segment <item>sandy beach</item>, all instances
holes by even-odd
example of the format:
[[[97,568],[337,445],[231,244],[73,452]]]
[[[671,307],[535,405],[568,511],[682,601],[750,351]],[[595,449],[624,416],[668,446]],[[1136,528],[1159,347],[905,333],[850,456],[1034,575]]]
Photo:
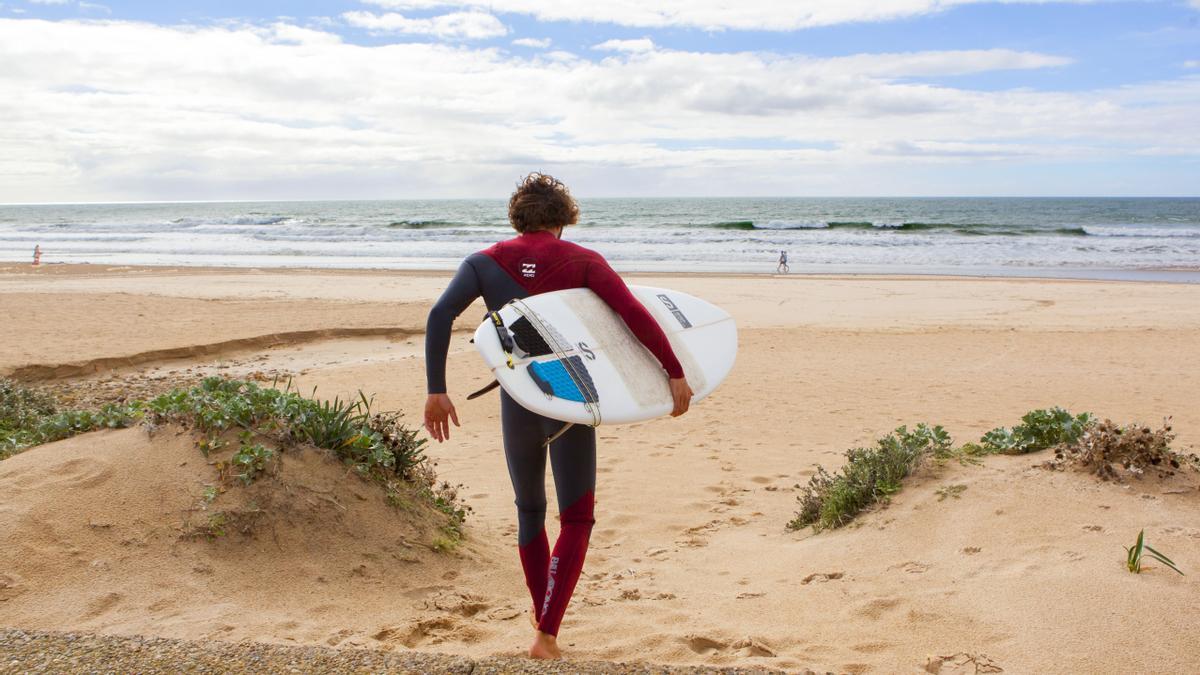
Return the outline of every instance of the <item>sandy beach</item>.
[[[733,374],[715,393],[682,418],[600,429],[600,474],[591,551],[559,638],[570,659],[850,672],[1188,672],[1200,662],[1193,630],[1200,615],[1200,495],[1195,474],[1115,485],[1082,473],[1046,471],[1037,456],[991,456],[979,466],[928,467],[889,502],[834,532],[789,531],[798,492],[819,464],[836,469],[846,448],[867,444],[901,424],[940,423],[962,444],[1033,409],[1054,406],[1152,426],[1172,415],[1180,452],[1200,452],[1200,285],[1000,278],[634,274],[626,281],[677,288],[729,309],[739,324],[740,351]],[[449,554],[409,545],[403,517],[310,456],[292,458],[341,506],[315,533],[300,516],[274,532],[210,542],[179,538],[180,511],[196,499],[208,469],[187,435],[149,434],[142,428],[97,432],[38,447],[0,463],[0,628],[437,652],[476,658],[519,655],[527,645],[526,598],[515,547],[515,512],[500,445],[496,395],[468,402],[464,395],[491,380],[467,339],[483,311],[479,304],[460,317],[451,348],[448,383],[463,423],[448,443],[429,448],[441,478],[459,484],[472,510],[462,547]],[[425,395],[422,343],[426,311],[449,278],[446,273],[0,265],[0,375],[96,391],[154,378],[202,374],[292,376],[298,389],[328,398],[374,393],[379,407],[402,410],[417,425]],[[1123,550],[1143,527],[1152,546],[1170,555],[1188,576],[1154,566],[1139,576],[1125,571]]]

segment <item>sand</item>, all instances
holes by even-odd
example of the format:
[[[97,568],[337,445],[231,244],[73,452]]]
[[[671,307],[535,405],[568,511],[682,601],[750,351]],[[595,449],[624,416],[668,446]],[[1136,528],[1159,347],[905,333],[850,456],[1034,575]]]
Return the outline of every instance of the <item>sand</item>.
[[[818,463],[835,468],[845,448],[864,443],[900,424],[939,423],[961,443],[1037,407],[1058,405],[1120,420],[1156,423],[1173,414],[1178,450],[1200,451],[1200,285],[998,279],[688,275],[631,275],[629,281],[681,288],[729,308],[739,322],[741,347],[735,371],[718,391],[683,418],[601,429],[597,522],[587,564],[560,638],[570,659],[852,672],[1187,672],[1200,662],[1193,631],[1200,614],[1200,498],[1193,477],[1119,485],[1033,467],[1044,457],[991,457],[980,467],[949,466],[920,473],[887,505],[834,532],[788,531],[797,492]],[[420,523],[406,523],[374,495],[313,458],[297,457],[288,474],[356,509],[352,515],[320,500],[280,518],[274,533],[212,542],[180,535],[208,475],[189,438],[135,429],[91,434],[40,447],[0,464],[0,627],[439,652],[472,658],[519,655],[529,639],[525,595],[514,545],[515,515],[499,444],[496,397],[467,402],[463,395],[489,380],[462,332],[453,341],[448,380],[464,424],[447,444],[430,449],[443,478],[462,484],[473,509],[464,546],[451,555],[423,547]],[[0,370],[33,379],[66,375],[83,388],[110,386],[127,378],[267,371],[293,373],[300,388],[328,397],[373,391],[382,406],[404,408],[416,422],[424,396],[421,338],[425,312],[448,275],[425,273],[0,266]],[[1124,550],[1143,527],[1151,544],[1173,557],[1188,577],[1154,566],[1138,577],[1123,569]],[[469,329],[482,310],[471,308],[458,327]]]

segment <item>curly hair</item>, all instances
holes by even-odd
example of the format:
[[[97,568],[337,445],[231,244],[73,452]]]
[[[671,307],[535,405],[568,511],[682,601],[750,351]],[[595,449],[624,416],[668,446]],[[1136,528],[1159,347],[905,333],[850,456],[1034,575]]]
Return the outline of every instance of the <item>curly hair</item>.
[[[521,233],[534,232],[577,223],[579,214],[578,206],[565,185],[554,177],[534,171],[522,179],[509,201],[508,213],[510,222],[515,230]]]

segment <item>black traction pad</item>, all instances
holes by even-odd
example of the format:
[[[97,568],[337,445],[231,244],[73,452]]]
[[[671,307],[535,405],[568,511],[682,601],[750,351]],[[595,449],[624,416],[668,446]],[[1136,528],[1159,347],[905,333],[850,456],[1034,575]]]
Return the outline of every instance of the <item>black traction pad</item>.
[[[553,351],[546,341],[532,324],[527,317],[522,316],[507,327],[512,335],[517,346],[529,357],[537,357],[551,354]]]

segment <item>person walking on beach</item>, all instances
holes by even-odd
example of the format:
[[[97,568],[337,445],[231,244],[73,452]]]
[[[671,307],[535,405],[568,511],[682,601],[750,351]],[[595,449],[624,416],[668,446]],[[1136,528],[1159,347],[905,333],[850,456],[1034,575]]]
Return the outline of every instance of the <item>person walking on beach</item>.
[[[780,251],[780,255],[777,267],[777,273],[786,273],[790,272],[790,268],[788,264],[788,259],[786,250]]]
[[[35,245],[35,248],[33,254],[33,259],[32,266],[36,267],[40,265],[40,260],[42,253],[39,245]]]
[[[428,316],[426,339],[427,398],[424,416],[425,429],[440,443],[450,438],[450,422],[459,427],[457,412],[447,393],[445,370],[453,320],[480,296],[490,311],[497,311],[513,299],[572,288],[589,288],[610,306],[661,364],[673,398],[672,417],[687,413],[693,393],[662,329],[600,254],[561,239],[564,228],[578,221],[578,207],[564,184],[546,174],[532,173],[524,178],[509,200],[509,221],[519,235],[467,257]],[[572,427],[547,447],[546,441],[563,423],[530,412],[501,390],[501,417],[504,452],[517,506],[519,556],[532,602],[531,620],[537,630],[528,655],[534,658],[562,658],[557,642],[559,627],[581,571],[594,521],[594,492],[597,480],[595,428],[580,425]],[[544,523],[546,514],[545,467],[548,453],[552,468],[561,524],[560,535],[551,553]]]

